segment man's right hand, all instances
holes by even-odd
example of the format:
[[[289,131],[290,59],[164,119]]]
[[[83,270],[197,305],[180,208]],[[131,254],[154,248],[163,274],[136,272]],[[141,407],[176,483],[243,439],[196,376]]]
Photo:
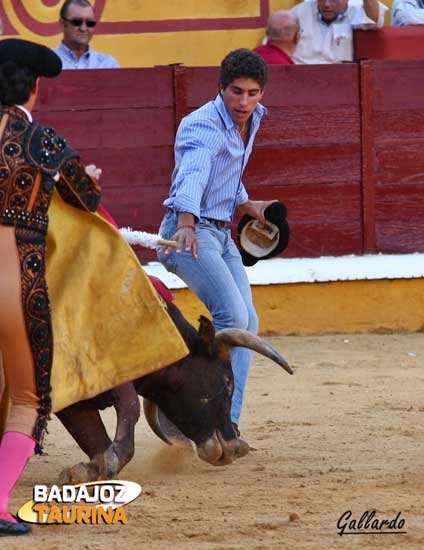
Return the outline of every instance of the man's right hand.
[[[191,250],[193,257],[197,259],[198,257],[198,243],[196,238],[194,225],[185,225],[181,224],[177,229],[172,239],[177,242],[177,247],[176,252],[180,254],[184,248],[188,252]]]
[[[183,249],[188,252],[191,251],[194,258],[198,259],[198,244],[195,233],[195,216],[188,212],[178,212],[177,229],[171,240],[177,241],[177,247],[176,252],[181,253]],[[170,254],[174,249],[168,247],[165,251],[166,254]]]

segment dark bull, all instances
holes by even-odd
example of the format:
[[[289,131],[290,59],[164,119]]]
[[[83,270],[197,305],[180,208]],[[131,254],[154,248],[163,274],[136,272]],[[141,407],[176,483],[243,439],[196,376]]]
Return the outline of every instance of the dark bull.
[[[168,303],[168,312],[191,352],[185,358],[158,371],[137,379],[134,384],[137,394],[143,396],[146,419],[154,432],[167,443],[171,443],[159,420],[158,409],[188,438],[195,443],[199,457],[213,465],[225,465],[246,454],[249,449],[248,445],[237,437],[231,422],[230,412],[233,389],[233,374],[230,361],[230,350],[236,346],[249,348],[271,359],[293,375],[292,370],[282,356],[261,338],[239,329],[226,329],[215,333],[212,323],[202,316],[198,332],[189,324],[173,304]],[[134,430],[139,414],[139,404],[131,386],[126,385],[130,388],[127,399],[124,392],[108,391],[97,398],[77,403],[56,414],[80,447],[90,457],[90,462],[78,464],[62,472],[61,483],[76,483],[114,478],[134,455]],[[98,410],[113,405],[117,413],[117,426],[114,442],[110,440]]]

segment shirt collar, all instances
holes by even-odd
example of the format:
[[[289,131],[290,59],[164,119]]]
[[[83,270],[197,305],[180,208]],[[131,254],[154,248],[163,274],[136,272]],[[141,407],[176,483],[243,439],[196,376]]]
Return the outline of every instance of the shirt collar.
[[[31,112],[23,106],[21,105],[16,105],[17,108],[22,110],[26,115],[29,121],[30,122],[32,123],[33,122],[33,118]]]
[[[74,52],[64,44],[63,40],[58,48],[69,58],[73,60],[74,59],[78,59]],[[87,49],[84,53],[83,53],[81,57],[89,57],[90,55],[90,50],[89,45]]]
[[[214,101],[214,104],[218,112],[224,123],[227,130],[235,127],[236,125],[228,112],[224,102],[220,93],[219,93]],[[268,111],[262,104],[258,103],[255,108],[252,114],[256,117],[262,118]]]

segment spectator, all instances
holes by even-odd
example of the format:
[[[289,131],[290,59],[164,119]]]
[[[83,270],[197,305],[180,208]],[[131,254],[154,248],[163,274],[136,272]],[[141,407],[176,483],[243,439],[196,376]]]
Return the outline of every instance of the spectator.
[[[353,30],[357,28],[364,29],[373,29],[382,27],[384,23],[384,14],[388,7],[377,0],[351,0],[307,0],[295,6],[292,10],[298,15],[300,26],[300,37],[293,55],[294,63],[305,64],[321,64],[353,61]]]
[[[294,63],[291,56],[297,44],[299,33],[299,24],[297,16],[291,10],[280,10],[272,14],[268,21],[266,32],[267,42],[253,50],[264,58],[267,64],[272,64],[285,65]]]
[[[424,4],[422,0],[394,0],[392,7],[392,25],[395,26],[418,25],[424,24]]]
[[[259,55],[247,49],[238,49],[228,54],[221,64],[218,96],[184,118],[178,129],[175,145],[175,164],[169,198],[164,201],[167,210],[159,232],[165,239],[172,238],[178,242],[178,248],[158,252],[158,258],[168,270],[177,274],[193,290],[209,309],[216,329],[241,328],[257,334],[258,320],[247,275],[239,252],[231,236],[230,226],[236,209],[265,223],[263,211],[272,201],[250,201],[241,178],[251,152],[256,134],[266,110],[260,103],[267,79],[267,65]],[[234,377],[231,417],[236,433],[252,354],[248,349],[235,347],[231,355]]]
[[[97,52],[89,48],[89,44],[92,38],[96,21],[93,8],[88,0],[66,0],[62,6],[60,13],[60,19],[63,29],[63,39],[59,47],[54,50],[61,59],[63,65],[63,69],[98,69],[119,68],[119,64],[112,55]]]

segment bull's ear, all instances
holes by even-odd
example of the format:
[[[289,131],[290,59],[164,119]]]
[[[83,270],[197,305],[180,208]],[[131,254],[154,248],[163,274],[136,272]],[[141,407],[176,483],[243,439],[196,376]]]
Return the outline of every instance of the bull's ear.
[[[214,327],[212,323],[209,319],[202,315],[199,318],[199,328],[198,333],[203,345],[203,350],[210,356],[212,355],[214,339],[215,339],[215,331]]]

